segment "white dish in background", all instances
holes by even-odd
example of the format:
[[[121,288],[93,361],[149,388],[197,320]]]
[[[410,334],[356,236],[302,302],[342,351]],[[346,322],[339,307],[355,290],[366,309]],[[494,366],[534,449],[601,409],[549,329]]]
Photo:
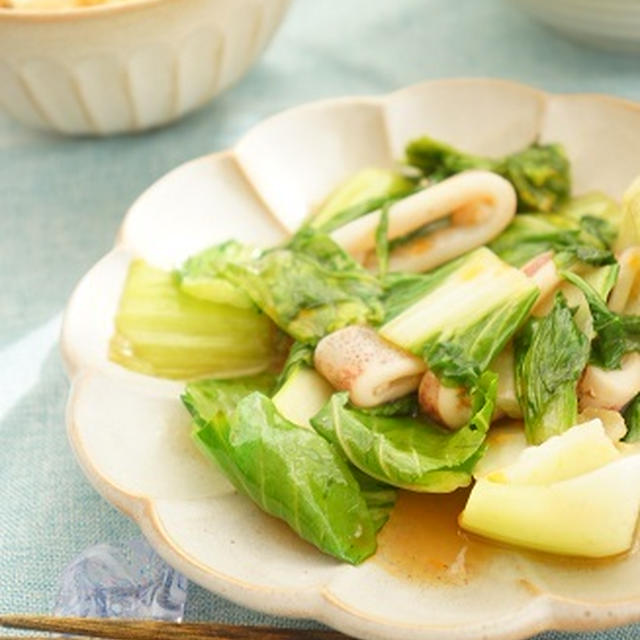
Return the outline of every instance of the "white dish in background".
[[[396,542],[394,547],[383,529],[380,553],[359,567],[348,566],[320,553],[232,489],[227,481],[197,453],[189,438],[189,419],[178,398],[182,385],[129,372],[106,360],[107,346],[127,266],[135,255],[168,269],[203,247],[232,238],[269,246],[287,236],[338,181],[366,165],[388,166],[401,155],[406,141],[424,132],[472,152],[500,155],[521,148],[536,139],[563,142],[572,161],[575,193],[598,188],[618,197],[640,170],[640,106],[622,100],[594,95],[552,95],[521,85],[491,79],[429,81],[382,97],[357,97],[314,103],[278,115],[251,129],[232,150],[191,161],[162,178],[137,200],[126,217],[115,248],[82,279],[68,304],[61,343],[73,385],[68,406],[68,433],[73,450],[89,479],[104,497],[133,518],[159,553],[192,580],[241,604],[275,614],[317,619],[356,637],[384,640],[516,640],[546,629],[595,629],[640,620],[640,552],[595,565],[499,549],[475,565],[457,556],[446,571],[421,573],[418,566],[426,560]]]
[[[0,107],[13,117],[29,125],[62,133],[100,135],[138,131],[166,124],[206,103],[244,75],[265,48],[282,20],[291,0],[131,0],[121,4],[110,4],[56,11],[29,11],[0,8]]]
[[[640,53],[640,1],[636,0],[508,0],[542,22],[580,42],[608,50]]]

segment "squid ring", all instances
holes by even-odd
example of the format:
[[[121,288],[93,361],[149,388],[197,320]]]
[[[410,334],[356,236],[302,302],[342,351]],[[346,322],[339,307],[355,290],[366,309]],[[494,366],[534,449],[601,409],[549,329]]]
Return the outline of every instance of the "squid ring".
[[[517,200],[514,188],[507,180],[492,172],[480,170],[474,170],[461,173],[398,201],[391,205],[388,212],[388,236],[390,240],[401,237],[425,225],[450,217],[451,224],[428,235],[409,241],[391,253],[389,264],[390,270],[419,272],[431,269],[488,242],[499,234],[512,220],[516,212]],[[332,238],[349,253],[356,257],[363,257],[377,245],[375,237],[382,211],[376,210],[332,232]]]
[[[415,356],[402,350],[383,339],[374,329],[364,326],[349,326],[332,333],[322,339],[317,346],[314,356],[314,366],[336,389],[349,391],[351,403],[361,407],[373,407],[401,397],[417,389],[426,367],[425,363]]]

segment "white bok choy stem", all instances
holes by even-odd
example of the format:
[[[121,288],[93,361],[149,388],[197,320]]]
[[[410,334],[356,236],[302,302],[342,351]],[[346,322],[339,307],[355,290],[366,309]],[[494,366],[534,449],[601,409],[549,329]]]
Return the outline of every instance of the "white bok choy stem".
[[[388,238],[392,240],[406,235],[419,228],[436,221],[450,217],[451,224],[428,235],[408,242],[391,253],[389,264],[390,270],[418,272],[429,270],[488,242],[504,230],[514,217],[517,205],[516,193],[512,185],[502,177],[489,171],[475,170],[461,173],[398,201],[390,206],[388,213]],[[376,246],[376,233],[381,217],[381,210],[376,210],[334,231],[332,237],[337,243],[354,256],[362,258]]]
[[[355,405],[361,407],[373,407],[399,398],[417,389],[426,366],[421,359],[389,343],[379,336],[375,330],[366,326],[350,326],[329,334],[320,341],[315,351],[314,360],[315,367],[336,389],[349,391],[350,400]]]

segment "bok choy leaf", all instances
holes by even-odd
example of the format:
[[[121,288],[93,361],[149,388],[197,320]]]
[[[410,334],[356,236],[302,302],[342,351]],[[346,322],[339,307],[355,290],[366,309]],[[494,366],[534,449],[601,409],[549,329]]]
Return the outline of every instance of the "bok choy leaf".
[[[277,351],[277,329],[273,323],[253,306],[247,307],[209,302],[186,294],[181,290],[174,275],[156,268],[140,260],[131,263],[115,319],[115,332],[110,342],[109,358],[127,368],[146,374],[169,378],[187,379],[209,375],[238,375],[263,370],[269,367]]]
[[[579,219],[559,214],[521,214],[515,218],[505,231],[490,243],[489,247],[500,257],[513,266],[521,267],[536,256],[548,251],[552,251],[561,256],[561,263],[566,263],[576,259],[594,266],[598,266],[615,263],[615,258],[610,248],[616,233],[615,229],[607,219],[586,215]]]
[[[521,151],[502,158],[494,159],[461,152],[446,144],[428,137],[423,137],[411,142],[406,148],[407,162],[421,170],[427,178],[438,181],[465,170],[480,169],[492,171],[502,176],[511,182],[518,195],[518,211],[537,211],[548,212],[553,210],[569,198],[571,185],[568,160],[561,146],[556,144],[542,145],[535,143]]]
[[[189,384],[182,399],[195,420],[194,440],[205,455],[217,463],[237,489],[251,498],[265,511],[287,522],[294,531],[323,551],[349,563],[358,564],[376,551],[376,531],[385,521],[390,497],[388,490],[368,484],[365,492],[373,505],[370,512],[360,487],[344,459],[330,443],[314,431],[294,424],[281,416],[270,399],[259,391],[244,394],[256,381],[242,380],[237,383],[229,380],[224,386],[215,380]],[[266,387],[261,380],[258,386]]]
[[[557,293],[554,306],[550,313],[541,318],[530,318],[515,340],[516,390],[525,423],[525,433],[530,444],[540,444],[552,436],[562,433],[577,423],[577,384],[589,359],[589,340],[578,328],[574,320],[574,314],[569,308],[563,295]]]
[[[299,342],[314,344],[326,334],[351,324],[377,323],[382,319],[383,309],[380,299],[384,290],[378,280],[355,261],[326,235],[306,228],[298,233],[287,246],[266,251],[254,260],[240,263],[228,263],[223,270],[224,277],[247,293],[256,305],[270,317],[281,328]]]
[[[258,255],[255,249],[232,240],[205,250],[188,259],[177,273],[178,280],[182,291],[192,296],[208,301],[226,304],[243,308],[255,308],[251,298],[241,289],[232,284],[222,276],[225,266],[230,263],[236,264],[250,261]]]
[[[506,264],[486,248],[479,248],[443,270],[441,278],[435,278],[422,288],[414,281],[405,289],[420,294],[418,300],[380,327],[380,334],[389,341],[424,358],[430,368],[445,385],[471,388],[526,318],[538,295],[538,289],[522,272]],[[392,308],[401,308],[397,296]],[[408,296],[402,296],[405,303]]]
[[[339,448],[352,464],[368,475],[390,485],[414,491],[444,493],[469,484],[473,467],[484,451],[484,440],[493,414],[496,388],[496,375],[487,372],[481,376],[472,394],[472,417],[468,424],[456,431],[447,431],[428,421],[410,416],[387,416],[359,410],[348,405],[348,394],[344,392],[334,394],[329,402],[311,421],[318,432]]]

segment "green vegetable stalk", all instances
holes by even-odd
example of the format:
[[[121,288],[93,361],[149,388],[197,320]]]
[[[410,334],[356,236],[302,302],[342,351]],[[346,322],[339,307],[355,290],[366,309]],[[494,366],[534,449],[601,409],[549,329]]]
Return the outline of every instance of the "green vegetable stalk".
[[[241,375],[266,369],[271,365],[277,350],[277,329],[269,319],[252,305],[248,307],[209,302],[186,294],[180,288],[174,275],[151,266],[139,259],[131,264],[115,319],[115,332],[110,342],[109,355],[111,360],[127,368],[147,374],[166,378],[189,379],[206,375],[217,376]]]
[[[485,248],[480,248],[438,271],[438,278],[434,274],[426,276],[422,286],[417,278],[396,281],[396,294],[392,291],[386,299],[388,309],[400,310],[408,302],[411,294],[416,294],[416,299],[396,316],[388,319],[380,329],[380,334],[389,341],[424,358],[430,368],[445,385],[472,388],[480,376],[513,335],[527,316],[539,293],[537,287],[520,271],[506,264]]]

